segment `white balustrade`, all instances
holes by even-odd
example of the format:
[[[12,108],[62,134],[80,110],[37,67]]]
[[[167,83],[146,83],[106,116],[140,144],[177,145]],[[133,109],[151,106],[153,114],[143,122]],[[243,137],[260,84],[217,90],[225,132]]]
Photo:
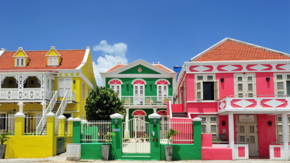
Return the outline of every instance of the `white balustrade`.
[[[0,91],[0,100],[50,100],[52,96],[52,92],[51,91],[47,89],[35,88],[26,88],[22,89],[14,88],[1,88]]]
[[[121,99],[124,103],[124,105],[167,105],[168,100],[169,101],[172,102],[172,97],[170,96],[166,97],[156,96],[120,96]]]

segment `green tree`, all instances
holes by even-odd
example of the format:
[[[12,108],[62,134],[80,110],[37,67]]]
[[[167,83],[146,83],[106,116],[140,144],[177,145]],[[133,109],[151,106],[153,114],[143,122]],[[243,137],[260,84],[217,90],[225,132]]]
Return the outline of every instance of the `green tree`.
[[[86,98],[86,103],[85,107],[86,115],[87,120],[110,120],[110,115],[116,113],[117,113],[121,114],[125,116],[126,115],[126,111],[122,101],[118,98],[118,93],[111,89],[108,89],[104,87],[100,87],[96,86],[94,90],[91,91],[87,99]]]

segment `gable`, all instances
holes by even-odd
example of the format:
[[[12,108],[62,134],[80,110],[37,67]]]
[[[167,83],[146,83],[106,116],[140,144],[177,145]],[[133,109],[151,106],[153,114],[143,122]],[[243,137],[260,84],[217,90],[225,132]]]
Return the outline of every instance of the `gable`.
[[[140,64],[124,71],[119,73],[120,74],[160,74],[160,73],[156,71],[144,66]]]
[[[21,49],[19,49],[14,55],[13,57],[27,57],[26,53]]]
[[[266,48],[256,45],[229,38],[226,38],[203,52],[192,58],[191,61],[228,61],[249,60],[285,60],[290,59],[290,55],[285,53]]]
[[[60,54],[56,51],[54,47],[52,47],[50,51],[45,55],[48,56],[60,56]]]

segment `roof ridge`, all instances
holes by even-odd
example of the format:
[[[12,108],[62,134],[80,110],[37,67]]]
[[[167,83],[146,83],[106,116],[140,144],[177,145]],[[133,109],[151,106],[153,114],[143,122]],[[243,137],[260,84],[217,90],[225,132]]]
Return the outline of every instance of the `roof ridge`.
[[[29,52],[38,52],[36,51],[43,52],[50,51],[50,49],[48,50],[24,50],[22,51]],[[63,49],[61,50],[56,50],[59,51],[72,51],[83,50],[87,50],[85,49]],[[18,52],[16,51],[5,51],[8,52]]]

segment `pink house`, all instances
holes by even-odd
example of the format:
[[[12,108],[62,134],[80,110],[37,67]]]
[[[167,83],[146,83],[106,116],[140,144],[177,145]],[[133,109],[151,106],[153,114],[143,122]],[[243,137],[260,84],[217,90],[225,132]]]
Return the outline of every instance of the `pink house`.
[[[290,113],[290,55],[285,53],[229,38],[226,38],[194,57],[189,62],[185,62],[179,76],[174,92],[174,102],[168,107],[170,118],[191,118],[200,117],[202,120],[202,133],[207,134],[211,134],[213,141],[212,147],[223,147],[231,149],[232,159],[246,159],[254,157],[277,159],[289,159],[288,141],[289,137],[290,117],[286,114]]]

